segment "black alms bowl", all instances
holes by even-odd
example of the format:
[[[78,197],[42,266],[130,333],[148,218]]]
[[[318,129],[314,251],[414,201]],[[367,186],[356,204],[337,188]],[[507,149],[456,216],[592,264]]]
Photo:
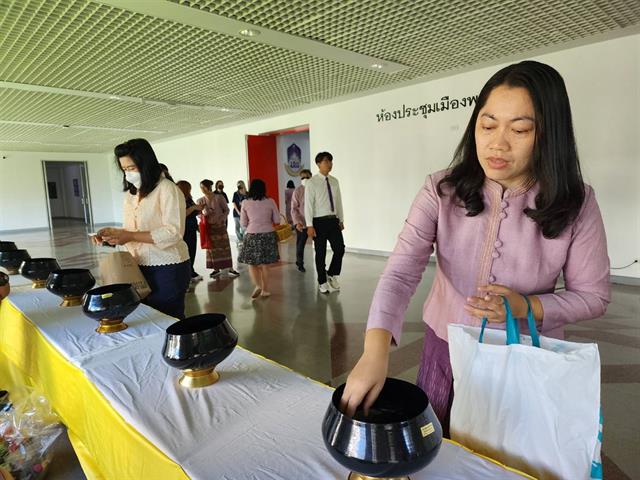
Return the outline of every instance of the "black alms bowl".
[[[187,318],[173,324],[167,328],[165,342],[163,348],[163,357],[165,362],[172,367],[182,370],[183,374],[179,383],[187,387],[201,387],[210,385],[218,381],[218,375],[214,370],[217,365],[230,355],[237,344],[238,334],[228,321],[224,314],[208,313]]]
[[[10,250],[0,251],[0,267],[3,267],[7,269],[11,275],[18,274],[20,266],[22,262],[30,258],[30,256],[26,250],[20,249]]]
[[[17,247],[15,243],[11,241],[0,241],[0,251],[10,251],[17,250]]]
[[[442,441],[442,428],[429,402],[426,394],[416,385],[397,379],[387,378],[381,393],[370,409],[368,417],[359,409],[352,419],[338,409],[345,385],[338,387],[333,395],[322,424],[322,432],[325,445],[332,456],[338,463],[354,472],[371,477],[403,477],[419,471],[428,465],[437,455]]]
[[[59,269],[51,272],[47,280],[46,287],[53,294],[63,298],[64,300],[61,306],[74,306],[81,305],[82,301],[82,295],[89,290],[95,285],[95,279],[88,269]]]
[[[237,344],[238,334],[228,321],[224,314],[208,313],[187,318],[173,324],[166,329],[166,337],[163,349],[163,357],[165,362],[172,367],[182,370],[200,370],[214,367],[226,358],[233,350]]]
[[[124,318],[130,314],[137,308],[141,301],[140,297],[134,287],[130,284],[111,284],[89,290],[84,294],[82,306],[83,311],[86,316],[100,322],[100,326],[95,330],[99,333],[112,333],[126,329],[127,325],[123,323]]]
[[[61,268],[55,258],[32,258],[24,261],[20,268],[20,274],[24,277],[32,281],[34,288],[44,288],[50,273],[54,270],[58,270]]]

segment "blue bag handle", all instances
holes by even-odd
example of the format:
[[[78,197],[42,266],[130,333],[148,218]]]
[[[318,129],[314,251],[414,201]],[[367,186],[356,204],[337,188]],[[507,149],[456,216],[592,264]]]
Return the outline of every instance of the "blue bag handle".
[[[520,343],[520,334],[518,321],[514,317],[509,302],[506,297],[502,296],[506,312],[506,321],[507,345]],[[536,347],[540,347],[540,342],[534,319],[530,302],[527,296],[524,297],[527,303],[527,320],[530,333],[532,340],[532,345]],[[488,321],[486,317],[482,319],[482,324],[478,342],[482,343],[485,329]]]

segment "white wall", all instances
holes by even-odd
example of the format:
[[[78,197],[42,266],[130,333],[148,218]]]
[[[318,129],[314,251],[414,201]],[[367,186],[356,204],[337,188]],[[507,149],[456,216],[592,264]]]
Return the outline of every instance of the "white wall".
[[[87,161],[89,181],[94,219],[94,223],[107,223],[114,221],[114,195],[112,178],[115,169],[111,155],[105,154],[68,153],[15,152],[1,152],[5,159],[0,159],[0,231],[35,228],[44,228],[48,227],[46,196],[42,166],[42,160],[57,161]],[[121,202],[117,207],[121,209]]]
[[[283,129],[303,124],[310,125],[311,156],[324,149],[334,154],[334,173],[341,183],[345,213],[345,240],[348,248],[387,251],[392,249],[412,200],[427,173],[447,167],[469,117],[471,108],[451,109],[440,113],[379,123],[376,116],[382,108],[392,111],[403,106],[417,106],[438,101],[444,96],[458,98],[477,94],[488,78],[503,65],[499,65],[353,100],[153,144],[159,159],[168,165],[175,179],[188,179],[196,188],[201,178],[221,178],[231,185],[238,179],[247,177],[246,135]],[[595,188],[607,231],[612,266],[627,264],[640,257],[640,123],[638,117],[640,111],[639,74],[640,34],[536,57],[558,69],[565,79],[572,102],[575,129],[585,180]],[[640,277],[640,264],[613,274]]]

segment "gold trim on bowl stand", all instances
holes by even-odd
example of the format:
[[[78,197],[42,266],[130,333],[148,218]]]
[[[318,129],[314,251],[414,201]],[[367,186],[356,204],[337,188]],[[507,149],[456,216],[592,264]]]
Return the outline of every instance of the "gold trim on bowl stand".
[[[180,385],[189,388],[197,388],[209,386],[214,384],[218,381],[220,377],[213,367],[208,369],[196,370],[187,370],[183,371],[183,375],[179,380]]]
[[[124,330],[128,328],[127,324],[123,322],[123,318],[117,319],[100,319],[100,326],[96,330],[97,333],[104,334],[108,334],[118,332]]]
[[[63,298],[63,302],[59,305],[62,307],[69,307],[80,306],[82,303],[82,296],[66,296],[64,297]]]
[[[37,289],[44,288],[46,284],[47,280],[48,279],[44,279],[40,280],[34,280],[32,283],[32,287],[33,289]]]
[[[372,477],[357,473],[358,472],[350,472],[347,480],[410,480],[410,477],[406,476],[400,477]]]

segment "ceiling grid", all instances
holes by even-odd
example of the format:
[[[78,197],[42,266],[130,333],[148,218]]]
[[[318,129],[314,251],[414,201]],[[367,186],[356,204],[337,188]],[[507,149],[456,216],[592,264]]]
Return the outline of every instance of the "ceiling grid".
[[[0,0],[0,81],[9,82],[0,87],[0,150],[109,151],[114,142],[140,135],[153,140],[317,104],[348,95],[362,95],[373,89],[389,88],[415,78],[440,75],[532,51],[614,33],[640,25],[640,0],[446,0],[161,0],[206,17],[220,16],[293,36],[321,42],[329,46],[408,66],[406,70],[392,74],[258,42],[198,27],[106,5],[97,0]],[[36,91],[42,86],[68,90],[56,93]]]

